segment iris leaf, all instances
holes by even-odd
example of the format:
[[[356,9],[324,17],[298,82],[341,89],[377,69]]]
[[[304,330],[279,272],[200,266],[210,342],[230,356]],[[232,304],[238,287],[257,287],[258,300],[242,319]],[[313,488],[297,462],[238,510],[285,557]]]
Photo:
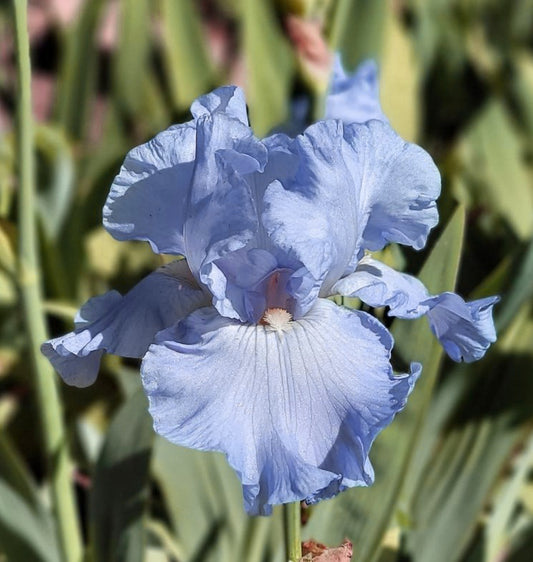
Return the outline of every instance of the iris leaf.
[[[90,121],[87,119],[96,84],[97,57],[96,40],[96,32],[104,4],[103,0],[96,0],[84,3],[80,14],[75,24],[66,33],[64,37],[64,53],[61,63],[57,96],[56,115],[66,134],[75,139],[83,137]]]
[[[114,55],[114,85],[117,101],[131,113],[141,113],[142,107],[143,85],[146,74],[144,70],[147,66],[150,44],[150,2],[146,0],[121,0],[120,7],[120,17],[118,47]]]
[[[533,357],[530,344],[533,337],[533,323],[529,317],[529,307],[525,307],[515,319],[506,334],[488,354],[483,365],[472,366],[467,369],[457,369],[451,374],[449,389],[459,382],[467,388],[455,399],[446,420],[444,437],[427,451],[428,459],[418,483],[412,506],[412,530],[407,544],[416,561],[430,558],[434,562],[451,562],[459,560],[465,552],[477,528],[480,513],[511,453],[523,437],[533,406],[533,386],[530,374],[533,367]]]
[[[294,56],[276,20],[270,3],[263,1],[254,1],[242,0],[241,8],[242,12],[243,39],[248,88],[247,93],[247,99],[250,111],[250,120],[256,134],[262,136],[275,126],[279,126],[288,116],[288,100],[294,72]]]
[[[506,220],[518,238],[524,240],[528,238],[533,229],[533,195],[531,189],[531,181],[523,160],[521,145],[511,125],[509,117],[503,104],[496,100],[490,102],[480,114],[466,136],[462,154],[474,184],[478,187],[477,196],[480,202],[488,206]]]
[[[90,509],[90,531],[94,558],[100,562],[134,562],[143,560],[144,542],[143,519],[147,500],[149,467],[153,439],[152,420],[147,410],[147,401],[141,390],[130,397],[120,409],[111,423],[94,473]]]
[[[56,562],[61,559],[55,538],[55,531],[52,525],[52,521],[43,508],[34,508],[5,481],[0,478],[0,551],[7,556],[8,560],[30,562]]]
[[[188,0],[160,0],[162,18],[163,48],[164,61],[171,94],[176,109],[181,110],[186,109],[196,97],[208,92],[214,81],[213,71],[205,47],[205,40],[202,34],[199,20],[195,10],[195,3]]]

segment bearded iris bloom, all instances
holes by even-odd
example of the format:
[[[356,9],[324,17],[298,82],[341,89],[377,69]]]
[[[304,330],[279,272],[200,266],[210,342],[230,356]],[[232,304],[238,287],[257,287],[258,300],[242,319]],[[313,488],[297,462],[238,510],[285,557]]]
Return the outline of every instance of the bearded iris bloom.
[[[467,302],[451,292],[432,296],[416,278],[393,270],[369,255],[393,242],[421,249],[438,218],[435,202],[440,192],[440,175],[430,156],[419,147],[402,141],[382,116],[375,87],[356,95],[362,84],[337,71],[325,120],[312,125],[294,139],[280,133],[259,141],[248,125],[244,96],[237,87],[224,87],[198,99],[191,107],[193,121],[170,128],[128,154],[104,206],[104,226],[118,240],[146,240],[155,252],[185,257],[157,270],[122,297],[116,291],[90,300],[80,311],[74,332],[45,343],[42,349],[66,382],[81,387],[94,382],[103,352],[142,359],[141,373],[156,431],[177,445],[224,452],[242,482],[245,507],[250,514],[268,514],[274,504],[306,499],[309,504],[332,496],[349,487],[370,485],[375,478],[368,454],[374,439],[404,405],[422,368],[413,362],[406,374],[394,374],[390,361],[393,339],[383,324],[366,312],[340,307],[328,298],[333,295],[356,296],[372,307],[387,306],[392,317],[415,318],[426,315],[433,331],[453,360],[479,360],[495,337],[491,314],[496,298]],[[372,101],[370,115],[353,104]],[[351,108],[346,119],[338,119],[345,103]],[[364,88],[375,68],[364,72]]]

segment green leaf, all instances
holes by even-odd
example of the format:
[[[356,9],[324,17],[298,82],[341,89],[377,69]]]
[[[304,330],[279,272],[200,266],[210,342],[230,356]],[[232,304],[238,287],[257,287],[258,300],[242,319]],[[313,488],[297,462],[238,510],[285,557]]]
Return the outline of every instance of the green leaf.
[[[114,87],[119,105],[133,114],[140,113],[144,90],[143,86],[148,62],[151,19],[150,18],[150,2],[146,0],[120,0],[120,20],[118,28],[119,35],[117,48],[114,54],[113,64],[114,76]]]
[[[515,72],[514,79],[512,83],[513,91],[519,105],[520,114],[524,126],[529,134],[530,143],[533,133],[533,58],[529,52],[525,51],[517,53],[513,60],[515,65]]]
[[[418,457],[411,458],[420,437],[420,429],[424,424],[436,379],[442,353],[442,349],[431,333],[424,318],[413,322],[395,321],[393,328],[397,350],[407,361],[417,360],[423,364],[423,373],[405,409],[377,439],[370,456],[376,472],[375,484],[369,488],[355,488],[342,493],[336,499],[322,503],[313,509],[311,519],[305,530],[305,535],[332,545],[340,544],[345,536],[353,541],[359,562],[365,562],[376,559],[380,552],[382,539],[395,513],[401,490]],[[430,291],[435,293],[454,288],[462,244],[464,224],[464,209],[459,207],[447,225],[444,231],[432,250],[419,275]]]
[[[533,295],[533,284],[531,281],[533,278],[533,240],[529,245],[525,252],[521,252],[513,269],[513,276],[511,285],[506,292],[503,300],[497,311],[496,318],[496,326],[499,332],[504,330],[515,317],[520,309]]]
[[[221,454],[204,453],[176,446],[163,439],[158,437],[154,449],[154,473],[163,492],[174,530],[186,553],[185,561],[194,560],[201,552],[204,559],[209,560],[215,551],[223,561],[231,553],[231,547],[227,540],[243,523],[245,516],[242,506],[242,497],[237,479]]]
[[[397,16],[390,13],[385,19],[385,37],[380,75],[380,87],[382,108],[396,131],[406,140],[413,142],[417,140],[419,125],[421,104],[419,98],[419,70],[410,36]]]
[[[73,195],[74,166],[72,150],[62,131],[57,128],[41,124],[37,127],[35,135],[35,143],[38,150],[45,158],[50,169],[50,180],[48,185],[38,193],[38,207],[40,218],[48,236],[52,239],[57,238],[69,209]]]
[[[533,381],[530,376],[533,366],[531,343],[533,336],[533,322],[529,317],[531,307],[525,307],[505,334],[482,362],[455,370],[451,374],[450,386],[467,381],[466,391],[454,400],[447,417],[445,434],[438,443],[428,449],[429,462],[425,464],[423,473],[418,480],[412,511],[412,527],[407,546],[415,560],[430,560],[434,562],[457,562],[467,550],[478,526],[479,520],[497,479],[524,434],[524,428],[530,422],[533,405]]]
[[[16,269],[16,263],[15,256],[12,243],[10,237],[4,228],[4,224],[0,223],[0,267],[10,274],[14,274]]]
[[[73,304],[65,302],[59,301],[45,301],[43,304],[43,308],[46,313],[56,317],[64,320],[72,324],[75,317],[79,309],[79,307]]]
[[[9,561],[40,562],[56,562],[61,559],[55,538],[55,531],[51,523],[51,518],[42,510],[37,511],[32,507],[2,479],[0,481],[0,552],[6,555]]]
[[[289,115],[289,95],[293,80],[295,64],[293,53],[276,20],[272,8],[271,3],[264,0],[241,0],[241,17],[247,80],[248,85],[247,96],[250,112],[250,121],[255,133],[259,136],[266,134],[274,127],[280,125]]]
[[[160,0],[161,5],[164,58],[166,73],[175,107],[179,110],[186,109],[196,97],[209,91],[215,81],[210,63],[205,48],[205,42],[195,8],[195,3],[190,0]]]
[[[526,529],[525,528],[516,541],[513,543],[513,547],[509,553],[508,557],[506,558],[506,562],[530,562],[533,558],[533,523],[530,522]]]
[[[0,135],[0,218],[8,217],[11,207],[14,191],[12,183],[14,175],[14,160],[15,162],[13,137],[8,135]]]
[[[23,462],[18,453],[11,443],[7,435],[0,428],[0,458],[3,460],[0,464],[0,479],[24,500],[28,505],[36,508],[40,505],[37,495],[37,491],[34,483]]]
[[[248,562],[258,562],[274,560],[274,555],[281,542],[281,510],[276,509],[270,518],[249,518],[244,510],[240,482],[222,454],[195,451],[174,445],[158,436],[154,449],[154,473],[161,489],[174,531],[184,552],[183,562],[231,562],[244,559]]]
[[[102,8],[104,4],[103,0],[94,0],[90,2],[83,3],[81,12],[75,25],[69,28],[64,39],[63,58],[61,62],[60,74],[58,87],[56,112],[59,122],[68,136],[77,139],[83,136],[89,123],[88,116],[92,97],[94,93],[96,78],[97,52],[95,44],[96,32]]]
[[[386,18],[389,11],[387,2],[380,0],[340,0],[335,3],[335,8],[332,17],[329,35],[329,42],[333,50],[342,52],[344,65],[351,69],[367,58],[375,58],[379,59],[382,51]]]
[[[462,146],[462,155],[469,174],[477,186],[477,197],[480,202],[490,206],[493,212],[502,216],[508,223],[519,239],[526,240],[533,231],[533,196],[530,179],[523,159],[522,148],[512,127],[506,110],[503,104],[496,100],[488,103],[467,133]]]
[[[500,555],[506,550],[512,538],[512,523],[519,506],[521,489],[526,483],[533,464],[533,434],[530,437],[524,451],[518,460],[513,476],[505,483],[501,492],[497,497],[485,528],[487,545],[487,554],[489,560],[497,560]]]
[[[147,410],[147,400],[140,389],[122,406],[110,425],[94,474],[92,491],[90,501],[90,531],[94,559],[100,562],[134,562],[143,560],[144,542],[143,520],[148,490],[149,467],[153,440],[152,420]]]

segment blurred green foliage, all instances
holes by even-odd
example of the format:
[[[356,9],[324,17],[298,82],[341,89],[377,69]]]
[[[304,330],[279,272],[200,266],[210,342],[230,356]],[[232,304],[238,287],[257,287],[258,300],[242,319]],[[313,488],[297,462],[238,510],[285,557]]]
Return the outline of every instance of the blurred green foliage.
[[[409,561],[418,562],[523,562],[533,560],[533,2],[529,0],[365,0],[297,1],[86,0],[70,18],[52,17],[32,37],[37,125],[35,142],[38,162],[38,221],[50,330],[56,334],[70,328],[75,310],[87,297],[114,288],[123,291],[161,262],[144,244],[114,242],[101,228],[101,210],[109,185],[127,151],[174,122],[186,119],[190,101],[217,85],[237,81],[246,87],[252,126],[262,135],[288,117],[292,98],[309,92],[299,52],[286,31],[286,10],[322,19],[324,34],[332,49],[339,49],[350,69],[369,55],[380,61],[382,105],[396,131],[430,151],[442,172],[441,221],[424,255],[394,247],[388,258],[423,279],[435,292],[456,287],[466,297],[502,294],[496,313],[499,341],[479,364],[458,366],[443,358],[424,321],[394,321],[398,362],[421,358],[426,369],[405,410],[378,439],[371,456],[376,467],[376,485],[370,489],[353,489],[307,510],[303,534],[336,546],[345,536],[353,540],[357,562]],[[89,561],[281,561],[282,528],[278,510],[271,518],[249,518],[242,512],[239,482],[221,456],[181,449],[153,435],[139,387],[137,364],[108,356],[96,385],[82,391],[62,386],[73,459],[73,470]],[[0,561],[60,561],[49,497],[14,267],[16,251],[14,129],[11,117],[16,98],[11,13],[3,3],[0,8],[0,361]]]

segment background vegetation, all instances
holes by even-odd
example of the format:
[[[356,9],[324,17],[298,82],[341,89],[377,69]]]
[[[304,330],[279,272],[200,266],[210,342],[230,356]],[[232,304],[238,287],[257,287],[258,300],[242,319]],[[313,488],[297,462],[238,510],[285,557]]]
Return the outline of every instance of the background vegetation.
[[[525,562],[533,560],[533,241],[533,2],[529,0],[296,0],[292,1],[244,0],[42,0],[29,5],[37,167],[39,255],[45,294],[44,306],[51,335],[70,330],[76,309],[86,298],[113,288],[123,292],[162,262],[143,243],[117,243],[101,228],[101,209],[112,180],[127,151],[173,123],[187,119],[190,101],[217,85],[235,81],[246,88],[252,127],[262,136],[288,118],[292,100],[320,98],[320,47],[317,36],[298,33],[301,24],[316,21],[331,49],[340,50],[349,69],[369,56],[380,61],[382,105],[394,128],[405,138],[422,144],[435,158],[443,177],[440,227],[430,236],[429,251],[417,254],[395,246],[385,257],[398,267],[420,275],[433,292],[454,288],[470,299],[497,293],[503,297],[495,312],[499,339],[481,363],[459,366],[443,358],[424,321],[392,323],[399,358],[423,360],[425,371],[404,412],[377,440],[371,457],[376,467],[376,485],[369,489],[353,489],[305,511],[304,534],[333,546],[350,537],[357,562]],[[96,385],[80,391],[60,383],[77,504],[88,561],[281,561],[283,554],[280,512],[269,518],[249,518],[243,513],[240,484],[221,456],[182,449],[154,436],[139,382],[137,362],[107,356]],[[21,298],[24,281],[17,273],[17,168],[14,111],[19,95],[16,78],[14,25],[9,3],[0,4],[0,560],[54,562],[62,560],[51,505],[50,467],[42,433]]]

